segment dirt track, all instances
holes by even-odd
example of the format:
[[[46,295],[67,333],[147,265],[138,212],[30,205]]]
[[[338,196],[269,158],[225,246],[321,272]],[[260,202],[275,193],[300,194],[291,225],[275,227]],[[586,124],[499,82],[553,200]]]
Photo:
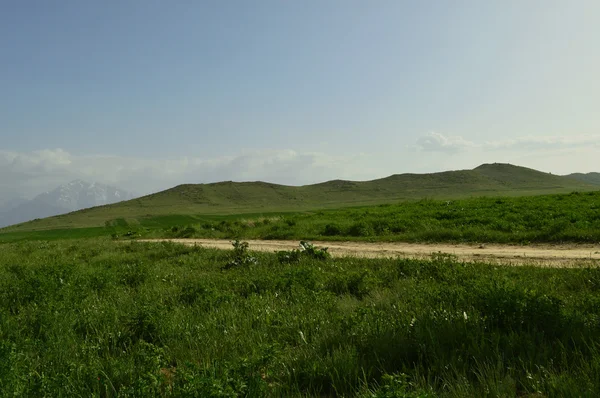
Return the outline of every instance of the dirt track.
[[[397,242],[333,242],[311,241],[316,247],[328,247],[330,253],[334,256],[353,256],[375,258],[397,257],[416,258],[428,258],[431,254],[441,252],[455,255],[461,260],[468,261],[487,262],[511,265],[567,266],[588,265],[593,264],[600,265],[600,245],[536,245],[524,246],[491,244],[481,245],[427,244],[417,244]],[[299,247],[299,241],[257,240],[247,240],[251,250],[273,252],[283,250],[291,250]],[[190,245],[196,245],[221,249],[232,249],[231,240],[197,239],[158,239],[144,241],[170,241]]]

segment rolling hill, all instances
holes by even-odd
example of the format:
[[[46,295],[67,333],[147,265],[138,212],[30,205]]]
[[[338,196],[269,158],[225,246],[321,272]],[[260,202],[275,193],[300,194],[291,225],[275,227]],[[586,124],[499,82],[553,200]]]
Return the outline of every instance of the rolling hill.
[[[600,185],[600,173],[596,172],[593,172],[589,173],[575,173],[567,175],[566,177],[573,178],[585,183],[596,185]]]
[[[352,181],[336,180],[305,186],[289,186],[260,182],[223,182],[208,184],[182,185],[151,195],[115,204],[87,209],[63,215],[12,226],[1,231],[22,231],[90,227],[101,227],[121,220],[130,225],[150,217],[182,215],[194,217],[211,214],[260,213],[309,210],[389,203],[413,199],[430,198],[448,199],[481,196],[517,196],[599,190],[598,186],[567,177],[554,175],[527,168],[506,164],[483,164],[472,170],[449,171],[429,174],[401,174],[370,181]]]

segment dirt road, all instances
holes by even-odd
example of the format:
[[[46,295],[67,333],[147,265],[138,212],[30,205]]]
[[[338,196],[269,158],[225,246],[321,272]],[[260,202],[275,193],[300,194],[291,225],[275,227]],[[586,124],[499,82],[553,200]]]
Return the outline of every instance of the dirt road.
[[[328,247],[333,257],[348,256],[353,256],[375,258],[398,257],[413,258],[428,258],[434,253],[442,252],[455,255],[461,260],[467,261],[488,262],[511,265],[570,266],[587,265],[600,265],[600,245],[532,245],[526,246],[487,244],[483,245],[427,244],[417,244],[397,242],[333,242],[311,241],[316,247]],[[273,252],[283,250],[291,250],[299,247],[299,241],[259,240],[247,240],[251,250]],[[190,245],[194,245],[222,249],[232,249],[231,240],[197,239],[158,239],[144,241],[170,241]]]

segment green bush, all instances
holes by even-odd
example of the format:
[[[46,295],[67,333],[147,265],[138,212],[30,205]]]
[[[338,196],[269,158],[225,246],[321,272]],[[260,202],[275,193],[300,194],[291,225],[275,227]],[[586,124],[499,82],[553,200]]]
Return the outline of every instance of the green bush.
[[[229,257],[229,261],[225,264],[224,269],[228,269],[237,267],[253,265],[257,264],[258,262],[257,258],[253,256],[248,253],[249,243],[237,240],[232,243],[233,249]]]
[[[300,249],[296,249],[289,251],[278,251],[276,254],[280,264],[284,264],[299,263],[302,257],[306,258],[322,261],[328,260],[331,256],[327,248],[317,248],[309,242],[301,241],[300,244]]]
[[[347,233],[349,236],[358,237],[368,237],[373,235],[374,233],[372,226],[367,223],[363,221],[362,221],[355,223],[348,229]]]
[[[322,235],[327,236],[338,236],[343,235],[343,231],[342,230],[338,225],[334,224],[327,224],[324,229],[322,233]]]

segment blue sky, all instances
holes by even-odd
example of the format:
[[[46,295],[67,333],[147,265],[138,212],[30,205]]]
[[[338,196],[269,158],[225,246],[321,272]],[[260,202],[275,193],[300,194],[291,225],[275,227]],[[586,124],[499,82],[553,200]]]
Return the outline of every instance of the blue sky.
[[[237,1],[65,0],[51,2],[25,0],[0,4],[0,169],[0,193],[10,190],[27,194],[74,177],[123,185],[141,193],[185,182],[268,179],[279,183],[302,184],[332,178],[367,179],[405,172],[423,172],[474,167],[483,162],[509,162],[554,172],[600,171],[600,119],[598,115],[600,100],[600,3],[596,1],[385,1],[328,0],[287,2],[276,0]]]

